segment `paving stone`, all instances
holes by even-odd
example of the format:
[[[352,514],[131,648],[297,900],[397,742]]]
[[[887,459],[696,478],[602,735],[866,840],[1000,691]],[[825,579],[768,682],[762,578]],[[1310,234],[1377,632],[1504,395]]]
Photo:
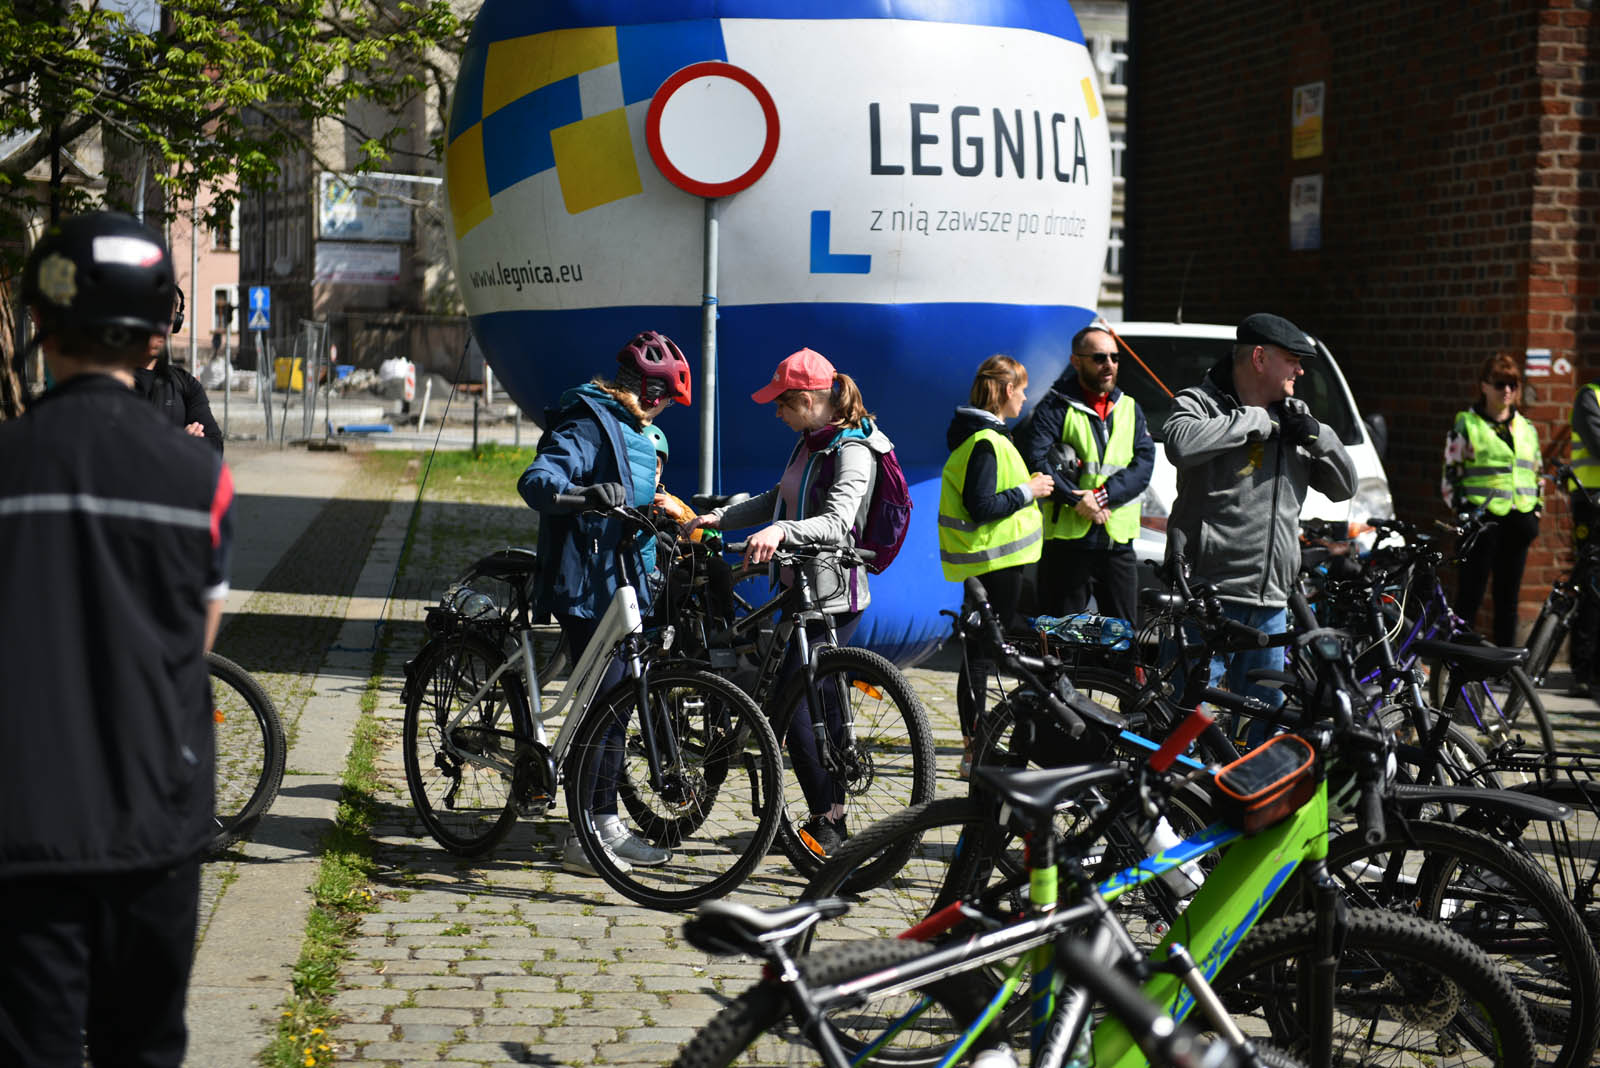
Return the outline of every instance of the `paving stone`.
[[[430,1006],[426,1007],[398,1008],[389,1014],[391,1022],[402,1026],[409,1023],[430,1024],[443,1024],[455,1027],[463,1027],[471,1025],[474,1021],[474,1014],[470,1009],[451,1007]]]
[[[416,991],[414,1002],[417,1007],[482,1008],[492,1006],[495,1001],[495,992],[475,989],[428,989]]]

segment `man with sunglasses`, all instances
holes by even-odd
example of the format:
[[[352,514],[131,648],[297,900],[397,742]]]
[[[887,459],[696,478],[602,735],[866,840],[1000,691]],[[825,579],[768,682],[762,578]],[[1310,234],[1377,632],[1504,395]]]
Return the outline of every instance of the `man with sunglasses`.
[[[1137,605],[1137,561],[1132,547],[1140,528],[1140,499],[1153,473],[1155,449],[1144,415],[1134,399],[1116,387],[1120,361],[1117,339],[1098,321],[1080,330],[1072,339],[1070,364],[1039,403],[1018,444],[1029,470],[1049,474],[1056,484],[1050,500],[1043,503],[1045,541],[1038,567],[1037,606],[1041,613],[1064,615],[1086,610],[1092,593],[1100,614],[1135,620]]]
[[[1283,317],[1262,313],[1249,316],[1238,327],[1233,351],[1212,367],[1201,384],[1179,391],[1163,430],[1167,455],[1177,471],[1177,492],[1168,520],[1168,564],[1181,553],[1195,576],[1214,585],[1227,617],[1275,635],[1285,630],[1287,598],[1300,562],[1299,519],[1308,488],[1314,488],[1333,501],[1349,500],[1356,486],[1356,467],[1333,429],[1319,422],[1294,391],[1304,361],[1317,358],[1312,338]],[[1214,658],[1210,683],[1279,704],[1282,692],[1245,682],[1250,669],[1283,667],[1283,650],[1275,647]],[[1265,729],[1252,729],[1251,741],[1265,738]]]

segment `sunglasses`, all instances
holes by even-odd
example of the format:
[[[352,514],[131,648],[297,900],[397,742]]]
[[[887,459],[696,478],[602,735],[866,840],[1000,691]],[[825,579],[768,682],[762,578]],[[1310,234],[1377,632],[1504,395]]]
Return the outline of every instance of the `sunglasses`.
[[[1120,363],[1120,355],[1117,353],[1104,353],[1096,352],[1094,353],[1077,353],[1078,356],[1089,359],[1098,364],[1103,364],[1107,362]]]
[[[1496,389],[1508,389],[1515,390],[1519,388],[1520,384],[1519,380],[1515,379],[1497,379],[1487,384]]]

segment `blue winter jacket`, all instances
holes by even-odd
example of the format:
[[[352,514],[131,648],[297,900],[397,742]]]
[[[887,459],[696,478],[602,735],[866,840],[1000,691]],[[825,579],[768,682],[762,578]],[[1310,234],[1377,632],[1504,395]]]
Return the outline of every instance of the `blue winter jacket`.
[[[579,513],[555,503],[555,495],[602,483],[621,483],[627,500],[636,507],[647,507],[655,491],[653,446],[632,425],[631,415],[601,390],[587,384],[565,392],[540,441],[537,457],[521,476],[517,487],[524,500],[541,514],[537,546],[543,566],[535,597],[539,607],[554,614],[596,619],[604,615],[617,589],[630,579],[623,569],[619,545],[626,531],[621,523],[596,513]],[[636,547],[632,555],[641,612],[648,612],[651,598],[649,576],[655,567],[655,542],[650,538]],[[629,449],[629,436],[639,438],[644,448]],[[642,463],[648,449],[648,476]]]

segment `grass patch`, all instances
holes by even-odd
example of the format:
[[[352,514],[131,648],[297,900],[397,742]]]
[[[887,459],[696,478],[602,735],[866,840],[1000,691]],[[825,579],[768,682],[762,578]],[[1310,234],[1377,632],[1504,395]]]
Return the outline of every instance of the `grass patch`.
[[[363,696],[361,715],[356,725],[342,783],[342,795],[333,829],[323,838],[321,863],[312,887],[313,899],[300,956],[292,972],[293,991],[281,1014],[276,1037],[263,1054],[260,1062],[270,1068],[310,1068],[331,1063],[334,1055],[325,1033],[336,1015],[329,1002],[337,991],[340,963],[349,956],[348,943],[364,914],[375,910],[376,904],[370,884],[374,868],[371,832],[380,778],[376,764],[381,738],[381,725],[374,714],[382,671],[380,663]]]
[[[419,481],[426,475],[425,499],[477,502],[520,503],[515,487],[520,476],[535,457],[537,451],[531,447],[514,447],[490,443],[483,445],[475,452],[468,450],[438,451],[432,455],[431,466],[428,454],[420,453]]]

